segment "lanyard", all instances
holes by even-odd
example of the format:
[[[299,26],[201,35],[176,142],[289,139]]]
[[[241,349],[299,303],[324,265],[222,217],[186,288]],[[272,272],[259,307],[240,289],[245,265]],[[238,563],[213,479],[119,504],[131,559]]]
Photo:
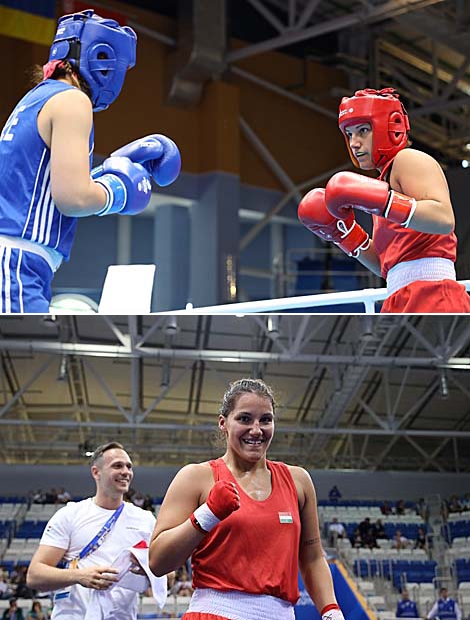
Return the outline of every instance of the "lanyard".
[[[78,564],[78,561],[87,557],[97,549],[102,544],[116,522],[123,510],[124,506],[124,501],[117,510],[113,513],[100,530],[93,538],[80,552],[77,558],[70,561],[68,566],[71,568],[76,568]]]

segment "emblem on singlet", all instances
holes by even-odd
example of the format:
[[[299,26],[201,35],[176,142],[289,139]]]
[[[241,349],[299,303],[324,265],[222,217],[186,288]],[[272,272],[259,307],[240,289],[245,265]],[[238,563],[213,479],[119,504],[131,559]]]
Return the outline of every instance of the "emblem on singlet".
[[[280,523],[293,523],[293,518],[291,513],[289,512],[278,512],[279,519]]]

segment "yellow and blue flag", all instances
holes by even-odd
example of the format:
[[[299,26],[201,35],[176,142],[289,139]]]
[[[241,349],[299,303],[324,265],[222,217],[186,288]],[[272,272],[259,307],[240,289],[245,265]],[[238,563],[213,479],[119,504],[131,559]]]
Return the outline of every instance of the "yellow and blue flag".
[[[49,46],[53,41],[56,29],[55,0],[0,0],[0,35],[3,35]]]

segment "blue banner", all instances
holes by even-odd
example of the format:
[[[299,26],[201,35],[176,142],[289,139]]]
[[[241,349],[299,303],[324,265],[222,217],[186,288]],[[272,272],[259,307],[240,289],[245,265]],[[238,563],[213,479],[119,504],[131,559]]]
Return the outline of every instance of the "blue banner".
[[[349,576],[344,568],[340,563],[333,562],[329,564],[332,575],[336,598],[343,614],[347,620],[375,620],[374,616],[370,610],[366,609],[366,602]],[[320,613],[314,605],[306,590],[299,574],[299,584],[300,598],[294,609],[296,620],[321,620]]]

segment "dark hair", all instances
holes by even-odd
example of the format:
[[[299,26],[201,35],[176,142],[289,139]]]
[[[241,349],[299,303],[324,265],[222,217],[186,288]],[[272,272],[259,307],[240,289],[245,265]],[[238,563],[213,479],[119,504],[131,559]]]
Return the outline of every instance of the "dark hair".
[[[81,90],[91,99],[91,90],[88,83],[72,65],[68,60],[64,60],[59,64],[58,64],[49,79],[62,79],[73,74],[77,79]],[[28,71],[31,86],[35,86],[44,80],[43,68],[42,65],[35,65]]]
[[[117,449],[126,450],[121,443],[115,442],[109,442],[109,443],[99,446],[94,451],[90,462],[91,466],[96,465],[97,461],[102,458],[105,452],[111,449]]]
[[[274,415],[276,410],[276,404],[273,392],[271,388],[266,383],[260,379],[244,378],[231,383],[223,398],[219,413],[226,418],[235,407],[238,400],[242,394],[249,393],[253,393],[259,396],[270,400]]]

